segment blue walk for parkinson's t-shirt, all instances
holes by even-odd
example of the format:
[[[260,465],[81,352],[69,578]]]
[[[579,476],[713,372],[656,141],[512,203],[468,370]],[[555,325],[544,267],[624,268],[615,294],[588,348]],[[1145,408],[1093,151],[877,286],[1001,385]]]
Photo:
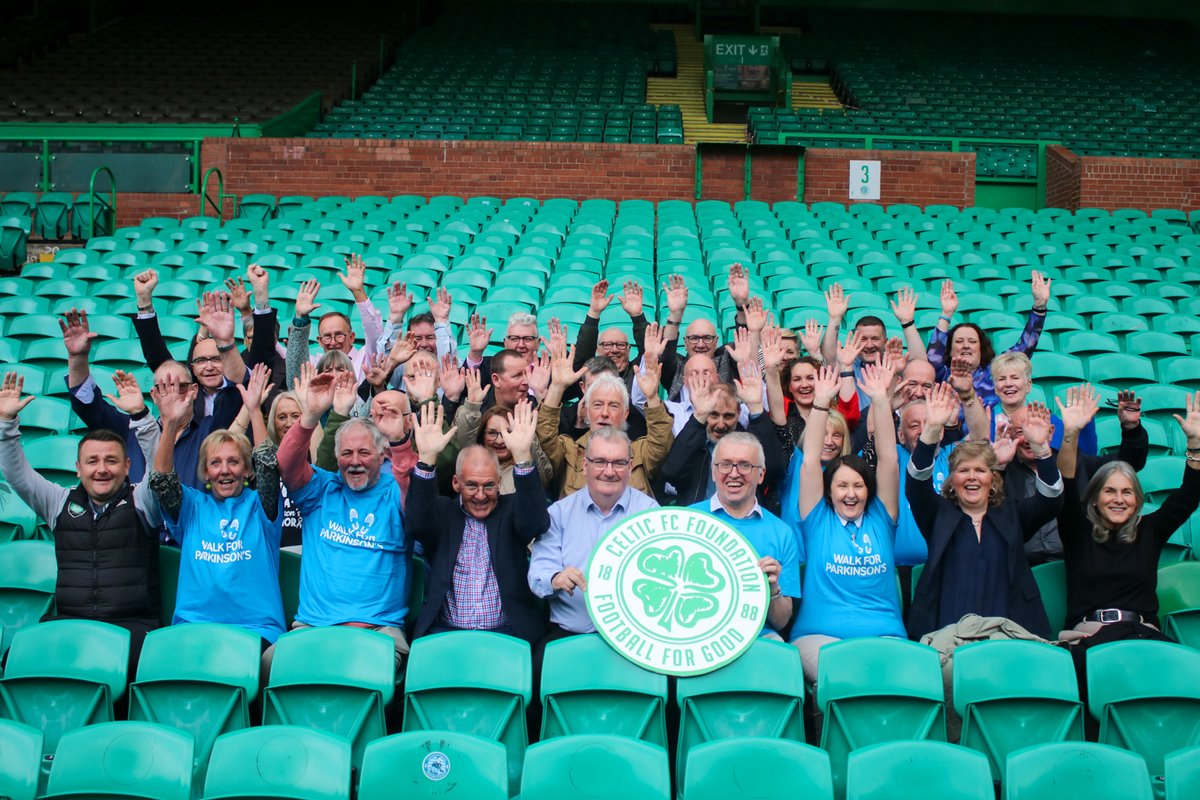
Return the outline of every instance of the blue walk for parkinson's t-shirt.
[[[219,501],[206,493],[184,485],[178,521],[163,512],[168,531],[182,546],[174,624],[211,622],[235,625],[255,633],[273,644],[284,629],[284,616],[279,585],[280,544],[282,519],[281,508],[276,510],[276,520],[267,517],[256,491],[245,490],[239,496]]]
[[[357,491],[346,486],[340,474],[313,467],[313,477],[306,485],[290,494],[292,502],[301,510],[303,551],[297,621],[316,627],[354,622],[383,626],[402,627],[407,611],[407,550],[401,508],[401,491],[390,471],[383,472],[373,486]]]
[[[825,500],[821,500],[801,523],[807,558],[800,611],[792,632],[793,638],[811,634],[821,634],[841,639],[866,636],[907,636],[902,618],[893,555],[895,527],[881,501],[877,498],[872,500],[861,520],[861,527],[846,526]]]

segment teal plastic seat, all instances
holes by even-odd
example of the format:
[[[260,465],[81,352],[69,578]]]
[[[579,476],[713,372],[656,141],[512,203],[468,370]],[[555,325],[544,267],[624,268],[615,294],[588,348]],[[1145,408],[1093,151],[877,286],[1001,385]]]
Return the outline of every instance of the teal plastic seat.
[[[1179,643],[1200,651],[1200,562],[1185,561],[1159,568],[1157,591],[1159,603],[1159,613],[1163,632]]]
[[[833,800],[833,786],[828,754],[823,750],[801,742],[761,737],[716,740],[698,745],[689,752],[686,783],[682,785],[681,800],[752,800],[780,796],[783,786],[789,796],[811,800]]]
[[[127,630],[105,623],[86,620],[57,620],[22,629],[13,638],[0,687],[0,716],[35,726],[43,731],[43,763],[45,771],[63,736],[72,730],[93,724],[113,721],[113,701],[124,695],[127,681],[130,635]]]
[[[1063,800],[1068,797],[1090,800],[1151,800],[1153,793],[1145,761],[1137,754],[1102,744],[1080,742],[1039,745],[1027,748],[1010,755],[1004,781],[1004,800]]]
[[[1156,641],[1135,640],[1114,642],[1094,647],[1088,651],[1087,666],[1088,705],[1091,714],[1100,721],[1099,741],[1143,756],[1152,778],[1163,777],[1165,756],[1179,749],[1200,745],[1200,684],[1195,680],[1200,671],[1200,652],[1181,645]]]
[[[584,800],[592,798],[620,798],[624,800],[668,800],[670,796],[670,778],[667,751],[660,746],[616,735],[594,734],[580,734],[553,738],[530,746],[525,756],[521,794],[522,800]]]
[[[692,749],[708,741],[754,737],[776,738],[798,742],[805,742],[803,719],[804,686],[799,651],[790,645],[760,638],[736,660],[722,668],[707,674],[678,679],[676,696],[680,711],[676,774],[679,785],[686,784],[688,755]]]
[[[922,740],[945,741],[946,736],[942,671],[937,651],[927,646],[899,639],[859,638],[830,643],[822,648],[818,664],[817,703],[825,716],[820,746],[829,753],[835,788],[840,793],[845,790],[848,758],[852,751],[869,745],[900,740]]]
[[[391,800],[396,797],[413,798],[440,798],[452,796],[473,800],[505,800],[509,797],[507,755],[504,747],[496,741],[470,734],[447,731],[416,731],[397,734],[373,741],[366,748],[358,788],[357,800]]]
[[[263,725],[295,725],[328,732],[343,737],[353,745],[353,764],[359,765],[368,742],[386,735],[385,711],[395,693],[395,653],[393,640],[384,634],[354,627],[335,626],[319,628],[303,628],[283,634],[276,643],[269,681],[263,695]]]
[[[520,789],[521,771],[528,743],[525,710],[531,700],[532,663],[529,646],[524,640],[490,632],[458,631],[423,637],[413,642],[406,674],[403,731],[447,730],[478,735],[501,743],[506,749],[510,795],[516,795]]]
[[[37,447],[31,449],[26,453],[29,464],[44,477],[60,486],[71,487],[79,483],[75,468],[79,437],[64,435],[44,437],[38,440]]]
[[[1066,575],[1065,561],[1051,561],[1031,568],[1037,584],[1052,632],[1058,632],[1074,625],[1066,625],[1067,602]]]
[[[878,744],[858,749],[849,755],[846,800],[993,800],[995,792],[987,759],[975,751],[945,742],[923,741],[898,741]]]
[[[97,798],[143,798],[147,800],[190,800],[192,793],[192,767],[194,742],[190,735],[166,726],[143,722],[109,722],[75,730],[63,736],[55,756],[44,798],[58,800],[93,800]]]
[[[613,734],[646,741],[662,747],[666,746],[665,710],[667,687],[666,676],[650,672],[622,657],[597,634],[570,637],[550,643],[546,648],[540,691],[543,708],[541,740],[563,735],[592,734]]]
[[[68,192],[46,192],[39,197],[33,220],[33,229],[36,234],[45,239],[61,240],[66,236],[69,226],[68,214],[73,204],[73,195]]]
[[[1088,375],[1091,382],[1105,385],[1117,389],[1132,389],[1147,384],[1155,383],[1156,379],[1153,362],[1149,359],[1142,356],[1117,353],[1091,357],[1088,363]]]
[[[1200,796],[1200,748],[1188,748],[1171,753],[1165,760],[1165,800],[1189,800]]]
[[[177,625],[156,630],[147,635],[139,659],[136,682],[130,685],[129,719],[163,724],[187,733],[195,739],[194,780],[196,786],[202,786],[213,744],[219,735],[251,726],[248,707],[258,696],[261,649],[259,636],[241,628],[211,623]],[[178,562],[178,550],[164,547],[159,551],[173,551]]]
[[[0,268],[9,271],[15,272],[24,264],[27,254],[27,240],[32,224],[30,218],[12,216],[6,217],[0,216]]]
[[[204,800],[261,800],[265,798],[285,798],[289,800],[349,800],[351,781],[351,746],[344,738],[306,727],[283,725],[266,725],[222,735],[215,743],[203,792]]]
[[[40,765],[43,749],[43,735],[39,728],[9,720],[0,720],[0,796],[13,800],[35,800],[38,792]]]
[[[53,542],[31,541],[15,541],[0,545],[0,623],[3,627],[3,637],[0,641],[0,653],[7,652],[14,636],[19,631],[38,624],[41,618],[50,613],[53,607],[57,576],[57,559]]]
[[[1036,642],[1008,640],[975,643],[955,649],[953,663],[953,699],[955,710],[962,719],[961,745],[983,753],[987,757],[993,780],[1001,780],[1009,754],[1025,747],[1050,742],[1083,741],[1083,711],[1071,655],[1063,649]],[[1021,674],[1021,680],[1012,680],[1015,674]]]
[[[237,217],[241,219],[247,219],[261,224],[266,222],[274,217],[276,212],[276,200],[273,195],[265,194],[254,194],[244,196],[238,204]]]

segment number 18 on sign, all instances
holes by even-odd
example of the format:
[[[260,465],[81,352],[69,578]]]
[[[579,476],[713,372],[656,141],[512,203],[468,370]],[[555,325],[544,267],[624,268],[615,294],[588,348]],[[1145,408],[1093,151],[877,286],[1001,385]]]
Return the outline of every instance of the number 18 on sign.
[[[665,674],[683,676],[702,674],[728,664],[748,649],[763,628],[769,603],[768,585],[753,548],[736,530],[711,515],[685,508],[656,509],[628,518],[600,538],[587,567],[587,609],[598,632],[623,656],[646,669]]]
[[[857,201],[880,200],[880,160],[850,160],[849,165],[849,200]]]

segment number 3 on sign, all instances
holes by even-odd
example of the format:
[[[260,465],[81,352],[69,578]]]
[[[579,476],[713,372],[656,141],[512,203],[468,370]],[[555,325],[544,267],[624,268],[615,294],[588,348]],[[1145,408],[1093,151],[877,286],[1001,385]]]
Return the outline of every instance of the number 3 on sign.
[[[880,200],[880,161],[874,160],[869,161],[859,160],[851,160],[849,164],[849,194],[848,199],[852,201]]]

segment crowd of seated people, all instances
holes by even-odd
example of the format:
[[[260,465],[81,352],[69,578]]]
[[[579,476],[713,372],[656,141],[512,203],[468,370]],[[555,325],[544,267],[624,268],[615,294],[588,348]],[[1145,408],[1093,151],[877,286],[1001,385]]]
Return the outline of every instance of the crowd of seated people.
[[[521,312],[506,320],[502,349],[488,353],[494,330],[478,315],[468,321],[463,355],[451,329],[452,292],[438,288],[421,314],[403,282],[388,288],[386,320],[364,293],[362,259],[350,257],[340,279],[356,301],[357,321],[335,311],[319,316],[316,354],[309,343],[322,288],[313,280],[299,287],[283,344],[266,271],[258,267],[197,300],[198,331],[182,360],[174,360],[157,326],[154,271],[136,275],[137,330],[154,386],[118,371],[110,394],[90,375],[88,314],[70,310],[61,321],[72,407],[90,430],[78,443],[78,487],[60,488],[30,469],[20,442],[20,411],[31,401],[14,372],[0,385],[0,466],[7,481],[55,533],[58,558],[57,615],[109,621],[133,632],[135,649],[158,619],[157,547],[183,548],[174,623],[219,622],[241,626],[261,636],[265,670],[285,625],[278,584],[280,547],[302,546],[299,605],[292,627],[348,625],[376,629],[392,637],[400,669],[412,635],[484,629],[523,638],[540,654],[550,640],[595,630],[585,605],[586,565],[596,540],[623,517],[662,505],[685,505],[720,517],[753,543],[772,593],[763,635],[795,643],[812,681],[822,644],[856,636],[924,637],[973,615],[1003,621],[1020,635],[1081,643],[1160,636],[1155,590],[1158,555],[1200,504],[1200,392],[1176,418],[1186,441],[1184,475],[1160,509],[1148,514],[1138,476],[1150,447],[1135,393],[1121,392],[1115,410],[1123,432],[1118,453],[1097,455],[1094,420],[1101,408],[1090,386],[1073,388],[1051,408],[1031,400],[1031,362],[1046,316],[1052,285],[1034,272],[1028,321],[1016,342],[992,343],[987,331],[955,319],[958,301],[950,281],[940,290],[941,314],[934,331],[917,331],[912,291],[888,299],[902,335],[890,338],[882,318],[863,315],[845,332],[850,297],[836,284],[825,293],[829,323],[784,331],[752,292],[745,268],[731,265],[726,286],[737,311],[734,330],[721,332],[703,315],[682,327],[690,290],[680,276],[663,276],[663,323],[646,319],[641,286],[629,281],[613,296],[606,281],[596,283],[578,331]],[[1068,631],[1052,629],[1031,567],[1061,558],[1067,571]],[[405,630],[412,552],[423,554],[429,577],[414,629]],[[600,329],[600,317],[615,299],[630,319],[632,343],[621,328]],[[924,565],[908,600],[911,568]],[[240,315],[245,347],[235,342]]]

